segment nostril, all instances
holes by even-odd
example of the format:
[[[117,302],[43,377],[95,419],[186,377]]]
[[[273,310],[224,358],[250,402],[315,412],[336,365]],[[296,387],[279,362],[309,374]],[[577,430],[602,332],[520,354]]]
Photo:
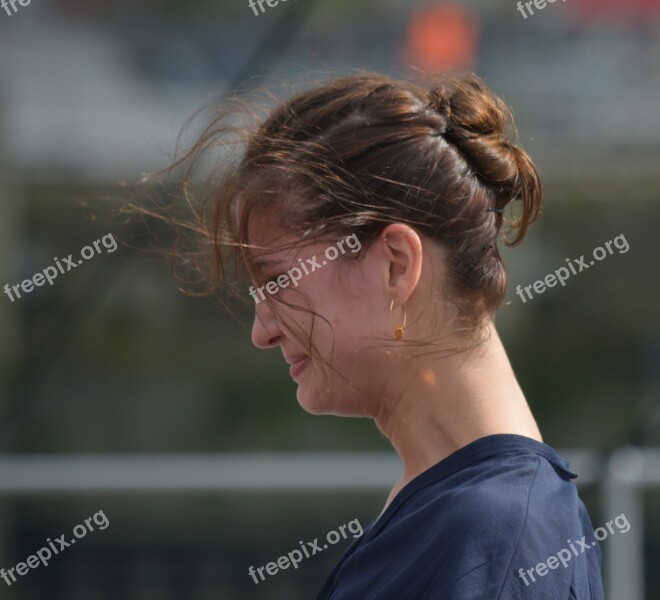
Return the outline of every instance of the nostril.
[[[274,317],[264,320],[262,316],[255,314],[255,319],[252,328],[251,336],[252,342],[257,348],[264,349],[272,348],[278,344],[281,337],[281,333],[279,329],[279,325]]]

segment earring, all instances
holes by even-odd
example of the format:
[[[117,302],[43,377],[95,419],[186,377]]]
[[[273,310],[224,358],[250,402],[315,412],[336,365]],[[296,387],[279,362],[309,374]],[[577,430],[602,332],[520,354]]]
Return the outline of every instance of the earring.
[[[390,306],[390,315],[391,321],[395,328],[394,334],[397,341],[401,341],[403,334],[404,329],[406,322],[407,314],[406,316],[405,306],[406,305],[402,306],[404,314],[403,322],[400,326],[396,326],[393,320],[392,313],[394,301],[393,299]]]

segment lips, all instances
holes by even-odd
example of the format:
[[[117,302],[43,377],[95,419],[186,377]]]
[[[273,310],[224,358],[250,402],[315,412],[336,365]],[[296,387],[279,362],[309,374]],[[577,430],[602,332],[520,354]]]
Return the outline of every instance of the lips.
[[[304,354],[300,355],[298,355],[291,357],[284,356],[286,362],[290,365],[292,365],[308,357],[308,355]]]
[[[309,362],[309,356],[303,356],[305,357],[300,357],[291,362],[290,370],[290,374],[293,379],[297,379],[295,378],[302,373],[307,366]]]

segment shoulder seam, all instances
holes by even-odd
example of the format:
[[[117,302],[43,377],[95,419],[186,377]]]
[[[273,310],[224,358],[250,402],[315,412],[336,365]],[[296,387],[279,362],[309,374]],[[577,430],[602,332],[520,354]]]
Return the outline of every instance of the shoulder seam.
[[[528,518],[530,501],[532,493],[532,489],[538,475],[541,465],[541,461],[543,457],[539,456],[537,457],[538,463],[537,468],[533,478],[529,486],[528,498],[525,513],[525,517],[522,524],[515,547],[511,555],[509,563],[505,572],[504,578],[502,580],[501,587],[497,595],[496,600],[500,600],[507,578],[510,573],[513,559],[516,554]]]
[[[444,585],[443,590],[454,584],[470,574],[476,570],[489,563],[488,559],[472,568],[468,571],[464,573],[452,580],[445,586]]]

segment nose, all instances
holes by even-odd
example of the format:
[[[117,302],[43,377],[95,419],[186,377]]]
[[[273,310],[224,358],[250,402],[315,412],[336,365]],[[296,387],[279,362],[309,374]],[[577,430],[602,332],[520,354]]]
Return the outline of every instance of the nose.
[[[274,312],[270,306],[268,301],[260,301],[255,307],[255,313],[251,336],[252,343],[258,348],[263,349],[271,348],[277,345],[282,335],[282,332]]]

